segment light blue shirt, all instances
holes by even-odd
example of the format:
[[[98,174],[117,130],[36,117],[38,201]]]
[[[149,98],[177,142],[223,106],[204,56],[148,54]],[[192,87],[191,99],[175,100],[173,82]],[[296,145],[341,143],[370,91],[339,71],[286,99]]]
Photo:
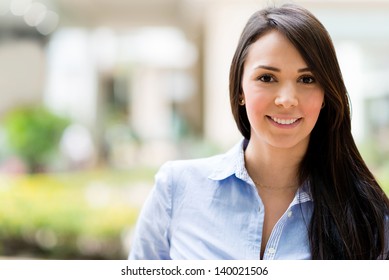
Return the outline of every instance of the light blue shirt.
[[[226,154],[203,159],[178,161],[169,162],[162,166],[156,176],[155,185],[143,208],[139,217],[129,257],[131,259],[186,259],[190,260],[201,259],[260,259],[262,233],[264,222],[264,206],[253,182],[249,176],[244,163],[244,151],[247,141],[243,140]],[[310,259],[311,255],[308,240],[308,229],[313,209],[313,205],[308,186],[304,184],[298,190],[293,200],[286,211],[273,228],[264,253],[263,258],[268,260],[275,259]]]

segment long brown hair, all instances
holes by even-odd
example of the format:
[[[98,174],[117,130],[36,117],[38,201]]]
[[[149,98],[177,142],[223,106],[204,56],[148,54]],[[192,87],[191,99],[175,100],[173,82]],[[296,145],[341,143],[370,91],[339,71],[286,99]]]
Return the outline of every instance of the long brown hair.
[[[324,90],[325,94],[325,105],[311,134],[307,152],[300,165],[300,181],[309,181],[314,202],[314,209],[308,229],[312,259],[376,259],[388,256],[385,232],[385,222],[389,215],[389,200],[366,165],[359,152],[352,137],[349,98],[342,76],[332,41],[326,29],[315,16],[305,9],[293,4],[287,4],[278,8],[274,7],[261,10],[251,16],[242,33],[230,69],[230,99],[232,111],[239,130],[246,139],[250,139],[250,126],[245,107],[239,105],[239,97],[242,92],[241,82],[244,64],[251,44],[270,30],[277,30],[286,36],[299,52]]]

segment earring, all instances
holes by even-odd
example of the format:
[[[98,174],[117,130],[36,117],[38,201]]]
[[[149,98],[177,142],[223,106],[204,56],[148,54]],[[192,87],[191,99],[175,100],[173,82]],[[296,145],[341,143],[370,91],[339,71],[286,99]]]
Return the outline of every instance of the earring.
[[[244,98],[240,98],[239,101],[239,105],[244,106],[245,105],[245,101]]]

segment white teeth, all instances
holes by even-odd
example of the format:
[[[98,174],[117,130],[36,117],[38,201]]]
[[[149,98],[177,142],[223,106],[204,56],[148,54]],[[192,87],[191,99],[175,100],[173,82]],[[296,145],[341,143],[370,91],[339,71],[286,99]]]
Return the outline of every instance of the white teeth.
[[[294,123],[298,120],[297,118],[291,119],[281,119],[273,117],[270,118],[277,123],[285,125],[289,125]]]

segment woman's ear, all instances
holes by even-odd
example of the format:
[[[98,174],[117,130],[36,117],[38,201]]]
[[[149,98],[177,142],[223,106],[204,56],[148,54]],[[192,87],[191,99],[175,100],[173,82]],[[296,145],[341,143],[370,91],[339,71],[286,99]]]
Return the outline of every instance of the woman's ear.
[[[239,95],[239,105],[244,106],[245,105],[245,101],[244,94],[243,93]]]

